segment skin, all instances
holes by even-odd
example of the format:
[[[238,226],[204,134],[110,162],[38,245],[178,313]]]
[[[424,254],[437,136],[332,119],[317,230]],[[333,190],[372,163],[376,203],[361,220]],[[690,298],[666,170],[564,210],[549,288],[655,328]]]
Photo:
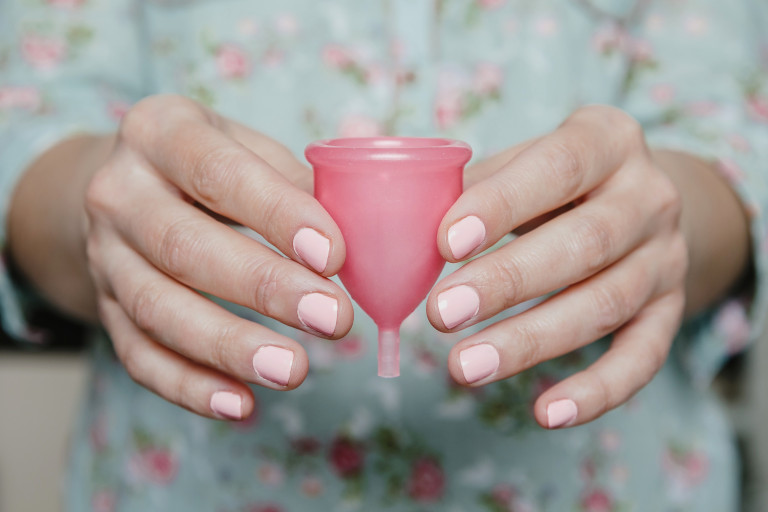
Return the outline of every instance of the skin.
[[[329,279],[343,264],[346,249],[337,226],[311,195],[311,172],[279,143],[179,96],[154,96],[139,102],[126,115],[116,136],[83,136],[60,143],[41,156],[24,174],[14,195],[9,218],[9,247],[18,267],[53,304],[76,318],[101,322],[110,333],[118,356],[136,381],[170,401],[204,416],[219,417],[209,404],[214,391],[228,391],[242,396],[243,417],[250,415],[254,401],[246,382],[281,390],[296,388],[307,375],[307,354],[298,343],[218,307],[193,290],[201,290],[251,308],[284,323],[317,334],[297,319],[297,303],[305,293],[319,292],[338,300],[338,318],[332,340],[348,333],[354,316],[349,298]],[[466,265],[437,284],[428,298],[427,313],[435,328],[447,332],[436,306],[438,294],[458,284],[472,286],[481,298],[478,315],[450,331],[458,331],[525,300],[565,287],[564,291],[527,312],[499,322],[459,342],[449,356],[448,368],[456,381],[466,385],[459,360],[460,350],[481,342],[493,345],[500,354],[499,370],[472,386],[510,377],[538,363],[576,349],[614,332],[613,345],[596,363],[545,391],[534,405],[537,422],[547,427],[546,405],[565,397],[577,403],[578,417],[568,426],[584,423],[623,403],[650,380],[664,362],[682,318],[711,304],[738,283],[750,263],[746,215],[737,197],[710,164],[687,154],[648,150],[640,127],[631,117],[612,107],[594,106],[577,110],[553,133],[524,142],[467,169],[467,190],[444,217],[438,235],[438,246],[445,259],[455,262],[446,238],[450,226],[470,214],[485,222],[486,238],[465,259],[476,255],[513,230],[523,234],[513,242]],[[295,353],[289,383],[284,387],[257,376],[249,361],[263,345],[276,345]],[[319,275],[292,248],[293,235],[303,227],[311,227],[331,240],[328,264]],[[227,219],[256,230],[289,258],[284,258],[220,222]]]

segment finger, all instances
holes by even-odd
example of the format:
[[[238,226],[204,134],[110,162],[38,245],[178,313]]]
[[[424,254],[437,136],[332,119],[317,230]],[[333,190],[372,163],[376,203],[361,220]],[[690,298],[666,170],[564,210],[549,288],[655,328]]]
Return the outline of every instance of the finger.
[[[525,312],[498,322],[456,344],[449,355],[449,370],[455,381],[465,385],[482,385],[513,376],[540,363],[571,352],[613,332],[632,319],[649,302],[677,287],[681,287],[685,273],[685,262],[683,257],[664,265],[658,263],[662,251],[677,251],[674,245],[685,243],[659,240],[638,250],[590,279],[572,286]]]
[[[348,332],[353,323],[353,308],[349,299],[339,286],[296,263],[277,254],[262,244],[219,223],[154,183],[157,177],[134,177],[135,193],[124,196],[132,198],[136,211],[135,215],[118,217],[114,221],[118,230],[136,250],[166,274],[191,287],[250,308],[285,324],[337,340]],[[115,208],[130,208],[130,205],[119,205]],[[137,204],[136,197],[142,197]]]
[[[583,280],[610,265],[648,239],[651,235],[658,236],[660,227],[666,216],[654,213],[668,210],[665,202],[675,201],[671,194],[649,194],[649,200],[636,201],[636,191],[629,182],[620,189],[588,201],[494,251],[470,262],[438,283],[430,294],[427,309],[430,320],[436,328],[444,331],[468,326],[488,318],[512,306]]]
[[[528,221],[577,199],[598,186],[623,164],[634,148],[642,142],[642,131],[638,123],[626,114],[612,107],[588,107],[579,110],[570,117],[552,134],[540,139],[520,153],[496,173],[465,191],[444,217],[438,232],[438,243],[442,255],[449,261],[458,261],[478,253],[493,245],[503,236]]]
[[[111,299],[103,297],[100,303],[100,314],[102,321],[109,332],[116,352],[129,375],[139,384],[147,388],[165,399],[200,415],[220,419],[241,420],[251,415],[254,403],[252,392],[246,385],[219,372],[193,362],[155,342],[137,328],[125,314],[119,304]]]
[[[270,137],[233,120],[227,119],[217,114],[211,112],[218,117],[221,129],[250,150],[262,157],[272,168],[276,169],[296,187],[309,194],[313,194],[313,173],[309,167],[297,159],[291,150]]]
[[[468,189],[477,183],[488,178],[493,174],[497,172],[519,154],[538,140],[538,137],[521,143],[494,154],[470,165],[465,168],[464,179],[464,190]]]
[[[665,362],[675,335],[682,319],[684,304],[684,293],[679,289],[658,299],[643,309],[631,322],[616,333],[609,350],[587,369],[568,378],[549,389],[538,398],[534,406],[534,414],[539,424],[547,428],[556,428],[577,425],[589,422],[627,401],[651,380]]]
[[[259,324],[245,320],[222,308],[191,290],[169,279],[128,248],[114,246],[106,256],[114,263],[107,269],[115,298],[132,322],[143,332],[167,348],[203,365],[239,379],[275,389],[293,389],[305,379],[308,367],[306,351],[297,342],[274,332]]]
[[[141,102],[134,106],[123,121],[122,130],[128,144],[137,149],[168,180],[205,207],[254,230],[288,256],[327,276],[337,273],[344,261],[345,247],[339,228],[315,198],[295,187],[263,158],[212,125],[210,117],[196,106],[191,108],[189,100],[177,99],[169,107],[167,99]]]

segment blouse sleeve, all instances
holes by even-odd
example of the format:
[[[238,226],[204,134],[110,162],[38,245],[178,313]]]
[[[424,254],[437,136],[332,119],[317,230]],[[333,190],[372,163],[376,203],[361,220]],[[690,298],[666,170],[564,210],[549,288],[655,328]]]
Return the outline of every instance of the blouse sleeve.
[[[15,186],[22,173],[35,158],[58,142],[79,133],[101,133],[114,131],[123,112],[142,95],[146,80],[143,73],[139,2],[132,0],[2,0],[0,4],[0,213],[0,247],[5,256],[8,206]],[[5,333],[18,340],[42,341],[28,323],[27,312],[33,302],[28,291],[13,281],[8,271],[7,260],[4,256],[0,264],[0,318]]]
[[[682,150],[716,162],[719,170],[739,195],[748,213],[752,238],[753,266],[752,284],[739,293],[731,295],[713,308],[684,325],[674,351],[699,384],[708,384],[729,356],[742,350],[762,333],[766,312],[768,288],[768,226],[765,221],[768,210],[768,79],[765,41],[761,40],[766,25],[765,8],[760,1],[689,0],[685,2],[655,2],[642,16],[627,37],[629,60],[624,86],[623,107],[644,125],[650,147]]]

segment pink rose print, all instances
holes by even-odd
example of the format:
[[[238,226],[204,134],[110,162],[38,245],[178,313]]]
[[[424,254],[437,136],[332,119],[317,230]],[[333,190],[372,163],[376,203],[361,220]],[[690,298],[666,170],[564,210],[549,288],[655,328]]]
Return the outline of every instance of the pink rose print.
[[[491,95],[498,94],[503,82],[503,70],[498,65],[491,63],[481,63],[476,67],[473,82],[473,88],[475,92],[481,95]]]
[[[646,40],[635,39],[631,41],[629,49],[629,54],[633,61],[645,63],[650,61],[653,59],[654,51],[650,42]]]
[[[112,491],[106,490],[102,490],[97,492],[92,496],[91,503],[92,512],[115,512],[116,499],[115,495]]]
[[[480,7],[487,10],[491,10],[496,9],[500,7],[505,4],[506,0],[477,0]]]
[[[337,474],[343,478],[348,478],[353,477],[361,473],[364,463],[364,453],[362,445],[348,438],[342,437],[337,437],[332,443],[329,454],[329,460],[332,467]]]
[[[308,476],[303,479],[301,485],[301,489],[304,494],[312,497],[317,496],[323,493],[324,489],[322,482],[318,477],[314,476]]]
[[[651,97],[655,103],[662,105],[667,104],[673,100],[676,94],[675,87],[670,84],[660,84],[651,88]]]
[[[5,87],[0,87],[0,109],[9,109],[16,108],[28,110],[36,110],[41,106],[42,102],[40,91],[34,87],[26,86],[9,86]]]
[[[707,455],[703,452],[694,450],[686,451],[672,448],[668,448],[664,453],[662,457],[662,467],[671,480],[672,485],[686,489],[690,489],[702,483],[707,478],[709,467],[709,461]]]
[[[248,55],[243,49],[236,45],[227,43],[220,45],[216,51],[216,66],[221,77],[227,79],[238,79],[243,78],[249,75],[251,71],[251,63]]]
[[[492,489],[491,494],[494,501],[501,507],[506,510],[514,499],[517,493],[514,487],[508,484],[498,484]]]
[[[344,117],[341,121],[338,130],[339,137],[369,137],[381,135],[383,131],[379,122],[367,116],[356,114],[352,114]]]
[[[686,112],[691,115],[699,117],[706,117],[710,116],[714,114],[719,110],[719,106],[717,103],[710,101],[696,101],[690,103],[686,105]]]
[[[365,346],[364,340],[360,336],[354,335],[349,335],[335,342],[333,346],[336,353],[339,357],[347,359],[359,359],[364,352]]]
[[[583,479],[588,482],[593,480],[595,477],[597,472],[597,468],[595,462],[591,457],[586,457],[582,462],[580,466],[580,474]]]
[[[67,49],[64,41],[54,38],[41,36],[31,33],[23,35],[21,49],[23,58],[28,63],[35,68],[42,70],[50,70],[54,68],[64,59]]]
[[[601,489],[595,489],[585,495],[584,496],[581,501],[581,509],[586,512],[611,512],[613,509],[613,501],[606,491]]]
[[[113,120],[117,121],[121,120],[125,113],[129,110],[131,106],[129,103],[122,101],[110,101],[107,106],[108,112],[110,116]]]
[[[726,140],[733,149],[740,152],[746,152],[750,151],[750,144],[747,138],[739,133],[731,133],[726,136]],[[768,122],[768,117],[766,119]]]
[[[284,509],[278,505],[271,503],[256,503],[248,505],[245,509],[245,512],[284,512]]]
[[[282,484],[284,480],[284,473],[281,467],[273,463],[268,462],[262,465],[257,472],[259,480],[267,485],[274,486],[278,486]]]
[[[59,8],[68,9],[74,9],[84,4],[86,0],[47,0],[47,3],[52,6]]]
[[[409,481],[407,485],[407,491],[409,496],[416,501],[423,502],[431,502],[438,501],[443,495],[445,484],[445,477],[442,469],[434,459],[419,459],[413,464]]]
[[[715,330],[724,337],[727,349],[729,354],[734,354],[744,349],[748,343],[750,338],[750,325],[743,305],[738,300],[730,300],[720,308],[714,320]]]
[[[600,433],[600,444],[603,449],[607,452],[614,452],[618,450],[621,444],[621,439],[619,435],[616,431],[610,430],[605,430]]]
[[[435,110],[435,116],[437,125],[442,131],[453,127],[460,121],[463,109],[463,101],[461,92],[450,90],[438,92]]]
[[[684,22],[684,27],[687,32],[691,34],[698,35],[704,34],[708,31],[709,27],[709,21],[707,18],[700,16],[693,15],[686,18]]]
[[[727,158],[723,158],[717,161],[717,167],[720,173],[732,184],[737,184],[745,179],[744,173],[736,162]]]
[[[138,476],[152,483],[160,485],[168,485],[174,480],[178,472],[179,466],[177,456],[169,450],[160,448],[151,447],[142,451],[133,457],[131,463]]]
[[[334,69],[343,69],[353,64],[354,60],[352,57],[351,52],[346,48],[340,45],[334,44],[327,44],[322,51],[322,58],[325,64]]]
[[[747,98],[747,109],[751,118],[760,122],[768,123],[768,96],[762,96],[752,95]]]

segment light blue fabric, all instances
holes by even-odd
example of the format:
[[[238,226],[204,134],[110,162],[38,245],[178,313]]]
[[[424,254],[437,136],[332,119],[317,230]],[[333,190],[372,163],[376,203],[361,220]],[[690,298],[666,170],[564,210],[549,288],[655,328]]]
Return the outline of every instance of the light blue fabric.
[[[121,113],[141,96],[163,92],[185,94],[286,144],[298,155],[312,139],[337,135],[446,135],[471,143],[477,159],[553,129],[577,107],[587,103],[610,103],[624,108],[644,124],[649,143],[718,159],[751,213],[757,288],[753,295],[731,297],[687,326],[660,374],[629,403],[584,427],[548,433],[535,425],[529,407],[547,385],[584,367],[606,348],[603,342],[475,392],[451,385],[445,369],[446,354],[458,335],[441,335],[428,325],[421,306],[403,328],[402,377],[393,381],[375,378],[375,327],[360,310],[348,339],[337,347],[239,308],[242,313],[301,340],[310,354],[311,373],[300,389],[284,394],[258,388],[255,419],[234,425],[201,418],[171,405],[133,383],[112,354],[107,338],[99,334],[93,344],[94,375],[73,442],[66,494],[67,510],[130,511],[162,510],[267,511],[343,510],[540,511],[583,510],[736,511],[739,470],[728,424],[707,386],[728,355],[742,350],[759,333],[765,313],[768,105],[762,24],[766,6],[757,1],[688,0],[684,1],[456,0],[293,0],[280,2],[163,0],[6,0],[0,4],[0,190],[5,208],[20,173],[44,148],[73,133],[115,130]],[[0,281],[0,299],[4,329],[22,340],[29,332],[7,274]],[[342,468],[360,459],[360,468],[345,473]]]

